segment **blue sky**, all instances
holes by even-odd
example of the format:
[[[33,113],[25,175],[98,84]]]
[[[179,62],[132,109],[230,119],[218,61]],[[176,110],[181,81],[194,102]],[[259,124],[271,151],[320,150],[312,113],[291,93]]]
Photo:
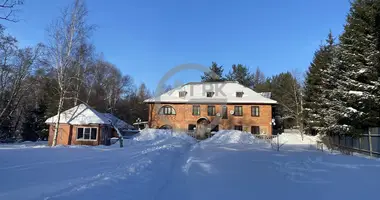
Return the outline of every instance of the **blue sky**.
[[[236,0],[232,1],[210,0],[127,0],[86,0],[89,11],[89,23],[97,25],[97,29],[92,36],[91,41],[95,44],[97,52],[102,52],[106,60],[116,65],[125,74],[131,75],[137,84],[144,82],[153,91],[160,80],[170,69],[181,64],[194,63],[209,66],[214,61],[224,66],[227,73],[230,69],[232,64],[237,63],[245,64],[253,70],[258,66],[268,76],[290,70],[306,71],[316,49],[326,37],[330,28],[336,36],[342,32],[349,6],[349,0]],[[25,4],[19,14],[21,21],[15,24],[11,23],[5,23],[8,32],[17,37],[22,47],[46,41],[46,28],[59,14],[60,10],[71,2],[67,0],[25,0]],[[199,81],[202,73],[196,70],[188,70],[177,73],[166,83]]]

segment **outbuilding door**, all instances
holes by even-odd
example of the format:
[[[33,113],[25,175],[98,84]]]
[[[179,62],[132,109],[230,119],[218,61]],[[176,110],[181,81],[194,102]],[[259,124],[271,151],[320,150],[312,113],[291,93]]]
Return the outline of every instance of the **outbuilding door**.
[[[110,140],[111,136],[111,128],[108,126],[103,126],[102,131],[102,144],[105,145],[109,145],[111,144]]]

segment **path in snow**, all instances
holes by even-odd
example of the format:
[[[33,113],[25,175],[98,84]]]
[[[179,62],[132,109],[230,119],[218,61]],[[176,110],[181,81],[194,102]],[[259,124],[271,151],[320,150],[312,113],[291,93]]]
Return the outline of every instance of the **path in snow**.
[[[292,199],[297,198],[318,199],[372,199],[377,197],[377,193],[380,165],[379,161],[362,158],[322,153],[310,148],[310,145],[296,145],[293,150],[289,143],[287,148],[279,152],[273,151],[268,144],[256,140],[250,135],[234,131],[221,133],[208,140],[198,143],[188,137],[177,134],[169,134],[158,131],[150,130],[138,138],[126,141],[126,148],[121,149],[116,146],[108,147],[80,147],[38,148],[0,149],[0,200],[13,199],[82,199],[155,199],[159,200],[178,199],[252,199],[256,198],[277,199]]]

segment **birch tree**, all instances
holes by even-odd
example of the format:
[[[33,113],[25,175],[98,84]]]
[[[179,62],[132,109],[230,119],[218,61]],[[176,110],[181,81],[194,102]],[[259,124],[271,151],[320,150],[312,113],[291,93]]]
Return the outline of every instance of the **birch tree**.
[[[88,14],[85,4],[82,0],[75,0],[74,4],[63,10],[60,17],[49,27],[49,62],[52,68],[54,69],[58,86],[57,90],[59,94],[59,99],[57,111],[57,120],[55,124],[52,146],[56,145],[59,130],[60,120],[60,115],[64,105],[65,99],[69,98],[72,91],[71,86],[74,80],[79,77],[72,76],[70,72],[75,64],[75,52],[80,48],[82,43],[88,36],[90,28],[86,23],[86,18]]]

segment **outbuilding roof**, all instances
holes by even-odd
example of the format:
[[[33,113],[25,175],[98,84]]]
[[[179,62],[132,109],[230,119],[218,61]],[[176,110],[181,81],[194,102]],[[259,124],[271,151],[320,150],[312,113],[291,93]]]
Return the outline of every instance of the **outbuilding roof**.
[[[74,125],[78,125],[101,124],[111,124],[119,128],[125,128],[129,129],[133,127],[127,123],[119,119],[113,115],[108,113],[101,113],[97,111],[89,106],[85,104],[81,104],[79,105],[62,112],[60,115],[60,118],[59,123],[62,123]],[[44,122],[46,123],[53,124],[51,123],[56,123],[58,119],[58,115],[49,118]]]

